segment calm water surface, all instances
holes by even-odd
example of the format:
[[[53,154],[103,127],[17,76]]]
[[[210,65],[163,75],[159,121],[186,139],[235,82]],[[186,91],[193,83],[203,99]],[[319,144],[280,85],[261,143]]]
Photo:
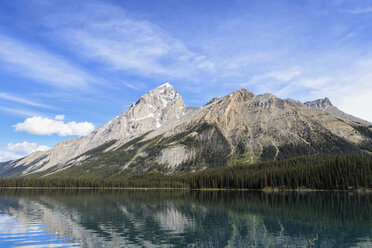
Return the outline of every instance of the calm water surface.
[[[0,190],[0,247],[372,247],[372,194],[340,193],[276,193],[225,191],[202,191],[132,190],[9,190]]]

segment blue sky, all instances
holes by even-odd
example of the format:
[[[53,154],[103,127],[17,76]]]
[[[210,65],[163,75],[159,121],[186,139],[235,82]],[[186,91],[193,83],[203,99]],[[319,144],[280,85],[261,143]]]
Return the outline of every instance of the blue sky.
[[[124,1],[2,0],[0,7],[0,161],[17,158],[38,149],[45,149],[61,141],[81,135],[107,122],[122,112],[143,94],[165,82],[170,82],[183,97],[187,106],[199,106],[216,96],[222,96],[240,88],[245,88],[256,94],[269,92],[282,98],[292,98],[304,101],[327,97],[341,110],[367,120],[372,121],[372,1],[349,0],[319,1],[284,1],[279,0],[209,1],[146,0]]]

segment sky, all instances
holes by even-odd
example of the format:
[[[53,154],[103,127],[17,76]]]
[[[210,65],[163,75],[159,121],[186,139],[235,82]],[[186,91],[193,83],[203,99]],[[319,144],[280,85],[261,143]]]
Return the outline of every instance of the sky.
[[[310,0],[241,0],[138,0],[134,1],[54,0],[0,0],[0,162],[18,158],[37,150],[45,150],[64,140],[84,135],[107,122],[124,111],[143,94],[166,82],[170,82],[181,95],[188,106],[201,106],[214,97],[220,97],[244,87],[255,94],[271,93],[281,98],[291,98],[302,101],[328,97],[335,106],[348,113],[372,122],[372,0]]]

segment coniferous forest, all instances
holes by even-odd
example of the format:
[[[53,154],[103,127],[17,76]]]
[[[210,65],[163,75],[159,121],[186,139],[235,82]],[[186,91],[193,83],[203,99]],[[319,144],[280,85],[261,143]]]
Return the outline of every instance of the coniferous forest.
[[[38,178],[26,178],[0,179],[0,187],[79,187],[102,188],[173,188],[204,189],[208,188],[225,189],[263,189],[267,188],[286,189],[303,189],[346,190],[365,189],[372,188],[372,157],[363,155],[336,155],[334,156],[320,157],[304,156],[285,160],[258,162],[255,164],[243,164],[213,168],[198,172],[188,173],[163,174],[156,172],[141,173],[124,175],[120,177],[100,178],[56,178],[52,177]]]

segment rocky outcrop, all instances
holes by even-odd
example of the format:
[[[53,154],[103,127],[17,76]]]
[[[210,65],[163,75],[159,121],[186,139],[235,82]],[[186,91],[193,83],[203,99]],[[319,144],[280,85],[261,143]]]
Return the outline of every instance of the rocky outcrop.
[[[324,111],[330,107],[332,107],[333,106],[330,101],[326,96],[324,99],[318,99],[313,101],[309,101],[304,103],[307,107],[315,109],[323,110]]]
[[[163,149],[157,159],[157,162],[168,167],[167,170],[171,171],[173,170],[179,165],[185,162],[194,158],[193,153],[192,151],[188,150],[186,146],[178,144],[179,145],[170,146]]]

